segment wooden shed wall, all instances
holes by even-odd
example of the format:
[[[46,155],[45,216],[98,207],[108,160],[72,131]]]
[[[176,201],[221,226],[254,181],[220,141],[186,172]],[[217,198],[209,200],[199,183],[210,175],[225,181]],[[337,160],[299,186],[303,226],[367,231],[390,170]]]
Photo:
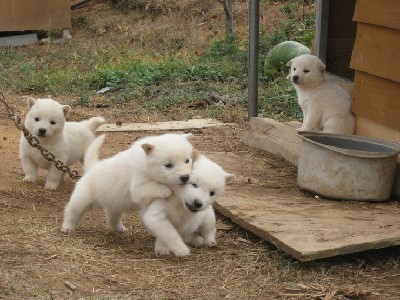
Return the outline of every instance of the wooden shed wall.
[[[400,1],[396,0],[384,0],[378,1],[362,0],[358,0],[355,9],[354,20],[358,22],[356,39],[352,55],[351,66],[355,71],[354,89],[352,110],[356,115],[356,120],[364,120],[356,123],[356,134],[374,136],[385,138],[385,136],[378,136],[378,130],[381,134],[381,129],[377,130],[375,135],[373,129],[365,127],[383,126],[399,132],[400,138],[400,120],[398,116],[400,115],[400,73],[397,68],[400,64],[400,55],[398,50],[400,47]],[[371,120],[371,125],[366,121]]]
[[[67,29],[71,28],[71,0],[0,0],[0,31],[14,31],[37,30],[63,29]]]

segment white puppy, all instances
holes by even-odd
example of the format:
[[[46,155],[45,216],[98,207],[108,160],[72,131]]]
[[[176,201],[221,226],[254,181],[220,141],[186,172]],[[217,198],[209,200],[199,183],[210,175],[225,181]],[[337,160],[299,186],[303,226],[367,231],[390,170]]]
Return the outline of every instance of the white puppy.
[[[181,186],[176,186],[172,189],[174,193],[171,198],[154,200],[149,206],[141,210],[141,215],[143,222],[149,231],[156,237],[155,246],[155,253],[159,255],[167,255],[171,252],[178,256],[187,256],[191,252],[186,244],[192,245],[196,247],[205,246],[211,246],[215,245],[216,225],[215,214],[212,205],[220,195],[224,192],[226,184],[235,178],[235,175],[225,172],[219,165],[202,155],[198,155],[194,160],[193,171],[190,177],[188,184]]]
[[[107,221],[110,228],[115,231],[125,231],[122,221],[123,214],[130,210],[138,210],[149,205],[152,199],[169,197],[172,192],[169,186],[184,185],[189,179],[192,168],[192,160],[193,148],[188,139],[192,134],[165,134],[163,135],[146,137],[134,143],[129,149],[119,153],[110,158],[98,161],[98,155],[99,149],[103,142],[104,136],[99,136],[89,148],[85,157],[85,173],[77,183],[70,200],[65,209],[62,231],[67,232],[75,230],[84,212],[94,205],[98,205],[104,209]]]
[[[329,81],[325,77],[325,64],[316,56],[305,54],[294,58],[287,63],[291,68],[290,75],[290,79],[296,90],[298,98],[298,102],[303,112],[303,126],[297,130],[301,131],[321,131],[331,133],[353,135],[355,126],[354,117],[350,110],[351,102],[351,97],[345,90]]]
[[[30,131],[33,136],[37,138],[40,144],[54,155],[56,160],[60,160],[68,167],[79,160],[83,161],[84,154],[89,145],[95,138],[95,129],[106,121],[101,117],[94,117],[81,122],[66,122],[66,116],[70,113],[71,107],[67,105],[63,105],[51,99],[40,99],[28,98],[28,104],[29,110],[25,119],[25,127]],[[54,164],[43,157],[38,149],[31,147],[22,133],[20,141],[19,153],[25,175],[24,182],[35,182],[37,178],[38,168],[48,169],[48,174],[45,186],[46,189],[55,190],[58,186],[64,174],[64,173],[56,168]]]

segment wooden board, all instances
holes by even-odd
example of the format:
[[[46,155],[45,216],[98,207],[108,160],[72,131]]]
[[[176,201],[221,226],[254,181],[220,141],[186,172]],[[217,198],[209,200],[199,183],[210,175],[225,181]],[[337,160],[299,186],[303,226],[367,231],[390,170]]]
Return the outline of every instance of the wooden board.
[[[359,22],[357,30],[357,36],[352,55],[351,62],[351,67],[356,70],[365,72],[372,75],[395,81],[400,83],[400,74],[398,67],[400,64],[400,57],[399,53],[400,45],[400,30],[392,29],[384,27],[360,23]]]
[[[365,0],[358,0],[357,2],[353,19],[359,22],[378,25],[398,29],[400,29],[400,1],[396,0],[381,0],[377,1]]]
[[[132,123],[119,125],[113,124],[103,124],[95,131],[100,132],[113,132],[136,131],[147,131],[170,130],[200,129],[203,128],[219,126],[227,126],[230,124],[220,122],[216,120],[208,119],[190,119],[192,120],[182,121],[160,122],[138,123]]]
[[[13,31],[36,30],[67,29],[71,28],[71,0],[4,0],[0,2],[0,31]]]
[[[245,131],[244,142],[245,144],[258,149],[263,150],[269,153],[283,158],[295,165],[298,165],[299,150],[301,139],[296,136],[296,128],[302,127],[302,123],[298,122],[293,122],[283,123],[267,118],[253,117],[249,123],[249,129]]]
[[[362,72],[358,71],[357,70],[354,84],[355,86],[353,96],[352,111],[356,114],[392,129],[400,131],[400,123],[399,119],[400,113],[400,83],[385,79]]]
[[[216,207],[217,211],[263,239],[272,243],[277,247],[301,261],[307,261],[339,255],[392,246],[400,244],[400,202],[374,203],[348,202],[318,199],[298,193],[286,193],[283,186],[274,190],[266,189],[264,176],[271,178],[279,177],[279,168],[269,168],[259,160],[251,153],[206,153],[210,158],[217,162],[230,172],[235,173],[239,178],[229,185],[226,191],[218,200]],[[253,183],[248,183],[247,178],[251,178]]]

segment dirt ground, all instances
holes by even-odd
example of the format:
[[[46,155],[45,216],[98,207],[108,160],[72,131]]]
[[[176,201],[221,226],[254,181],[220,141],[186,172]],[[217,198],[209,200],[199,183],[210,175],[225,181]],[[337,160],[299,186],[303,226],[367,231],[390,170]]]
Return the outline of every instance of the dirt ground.
[[[400,299],[400,247],[306,263],[301,263],[218,215],[217,247],[194,249],[188,258],[177,258],[173,256],[160,257],[153,253],[154,240],[147,232],[134,213],[127,215],[124,222],[129,231],[125,233],[113,233],[107,229],[102,212],[94,210],[86,214],[76,233],[70,236],[62,234],[60,230],[63,209],[74,187],[75,180],[66,178],[57,191],[51,192],[43,189],[46,173],[41,171],[39,181],[35,184],[22,183],[23,173],[18,156],[18,142],[20,134],[1,106],[0,121],[0,151],[1,155],[0,182],[0,299],[212,299]],[[242,141],[245,124],[237,124],[232,126],[194,131],[193,143],[200,151],[245,152],[252,153],[255,160],[263,160],[266,167],[263,185],[266,193],[292,194],[301,192],[296,185],[296,170],[288,164],[246,146]],[[127,148],[135,139],[153,133],[147,132],[132,133],[109,133],[101,155],[106,157]],[[78,120],[97,115],[103,115],[111,123],[118,109],[74,108],[70,120]],[[14,96],[9,98],[19,113],[25,110],[21,97]],[[233,160],[228,171],[239,173]],[[81,173],[82,169],[79,164],[72,168]]]

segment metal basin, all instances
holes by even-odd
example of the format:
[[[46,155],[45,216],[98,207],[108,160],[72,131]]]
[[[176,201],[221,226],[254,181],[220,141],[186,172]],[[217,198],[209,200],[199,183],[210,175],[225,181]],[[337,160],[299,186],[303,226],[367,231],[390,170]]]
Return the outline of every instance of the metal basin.
[[[307,132],[300,132],[296,134],[302,139],[298,168],[298,185],[303,189],[324,197],[336,199],[366,201],[383,201],[390,198],[394,180],[398,153],[400,152],[400,145],[383,140],[353,136]]]

